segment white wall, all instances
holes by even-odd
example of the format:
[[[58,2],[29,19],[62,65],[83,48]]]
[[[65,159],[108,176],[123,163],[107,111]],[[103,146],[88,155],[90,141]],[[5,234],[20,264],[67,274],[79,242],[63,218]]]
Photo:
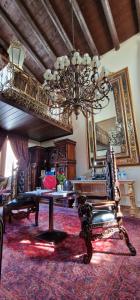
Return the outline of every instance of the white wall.
[[[101,60],[102,64],[108,68],[111,72],[115,72],[127,67],[129,72],[130,82],[132,93],[132,101],[136,123],[136,126],[139,146],[140,144],[140,101],[140,35],[138,34],[121,44],[120,50],[117,51],[113,50],[102,56]],[[76,141],[76,150],[77,172],[77,176],[81,175],[87,172],[89,168],[88,163],[88,151],[87,142],[86,121],[85,119],[81,114],[76,121],[75,118],[73,124],[74,131],[73,135],[67,137]],[[140,166],[136,166],[138,167],[133,167],[121,168],[126,170],[128,179],[132,179],[136,180],[135,188],[136,192],[136,198],[137,206],[140,206]],[[41,146],[48,146],[53,144],[53,141],[42,143]]]

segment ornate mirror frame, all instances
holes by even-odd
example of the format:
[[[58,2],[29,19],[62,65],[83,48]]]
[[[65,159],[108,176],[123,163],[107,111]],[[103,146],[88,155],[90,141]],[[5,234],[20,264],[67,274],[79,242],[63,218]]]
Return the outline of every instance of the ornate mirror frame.
[[[117,121],[121,120],[123,126],[123,130],[125,139],[125,143],[121,147],[123,153],[116,153],[117,161],[117,166],[130,166],[139,165],[140,163],[139,149],[138,144],[135,125],[133,109],[132,105],[132,101],[130,85],[128,70],[128,68],[124,68],[116,73],[111,74],[110,77],[113,90],[113,94],[114,98],[116,111]],[[90,116],[87,120],[87,134],[88,142],[89,164],[90,169],[93,165],[94,160],[95,161],[100,164],[101,161],[105,160],[105,156],[97,157],[96,140],[96,132],[95,127],[94,116]],[[101,110],[100,114],[103,112]]]

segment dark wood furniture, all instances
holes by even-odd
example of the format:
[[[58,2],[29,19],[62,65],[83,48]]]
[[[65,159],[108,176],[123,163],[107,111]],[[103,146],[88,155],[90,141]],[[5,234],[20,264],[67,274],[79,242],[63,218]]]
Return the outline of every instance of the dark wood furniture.
[[[107,151],[106,160],[106,190],[107,198],[99,196],[99,200],[95,200],[95,196],[92,204],[87,202],[88,196],[80,196],[79,200],[80,202],[78,210],[79,215],[81,222],[81,230],[80,237],[84,238],[87,250],[87,254],[84,257],[84,263],[89,263],[92,257],[92,245],[91,241],[96,239],[105,238],[112,236],[115,232],[119,233],[120,238],[125,240],[126,244],[130,251],[131,255],[136,255],[136,251],[130,242],[128,234],[126,230],[122,224],[122,214],[120,210],[120,192],[118,183],[117,178],[116,166],[116,162],[113,149],[111,148]],[[102,232],[97,234],[95,228],[101,228]]]
[[[65,139],[60,141],[55,142],[55,147],[51,154],[50,161],[51,165],[55,167],[56,171],[56,173],[60,171],[63,171],[66,177],[66,178],[70,180],[75,178],[76,176],[76,161],[75,156],[76,158],[75,151],[76,142],[73,141],[69,139]]]
[[[4,231],[5,229],[5,225],[7,216],[9,218],[9,222],[11,222],[13,217],[19,219],[17,218],[24,217],[29,217],[30,213],[35,213],[35,223],[36,227],[38,224],[39,204],[36,198],[37,197],[28,197],[28,198],[23,196],[22,193],[25,192],[25,176],[24,171],[15,169],[12,173],[12,191],[11,200],[9,201],[3,202],[3,213]]]
[[[90,180],[72,180],[73,186],[74,186],[74,190],[78,192],[83,195],[89,196],[89,197],[94,195],[95,197],[100,195],[101,196],[105,196],[106,194],[106,180],[92,180],[88,179]],[[136,181],[128,179],[130,180],[119,180],[119,185],[121,196],[121,200],[128,198],[130,202],[130,215],[135,215],[136,213],[136,203],[135,190],[134,186]]]
[[[3,231],[4,229],[2,217],[0,215],[0,280],[1,278],[1,273],[2,261],[2,257],[3,243]]]
[[[29,190],[34,190],[36,187],[41,186],[41,180],[40,178],[41,174],[41,170],[45,168],[44,164],[45,158],[45,148],[40,146],[34,146],[29,148],[30,162],[30,179]]]
[[[54,207],[55,200],[60,201],[63,199],[63,201],[73,201],[73,200],[76,195],[77,194],[73,191],[64,191],[58,192],[56,191],[46,192],[45,193],[43,189],[39,191],[29,192],[31,191],[25,192],[23,196],[29,198],[27,197],[32,197],[34,196],[38,202],[38,203],[43,199],[49,201],[49,226],[48,230],[42,233],[38,236],[39,239],[44,240],[58,242],[62,241],[67,235],[67,233],[54,229],[54,213],[53,215]]]
[[[30,175],[31,179],[30,181],[30,185],[29,189],[34,190],[37,186],[41,186],[41,170],[50,170],[51,168],[55,168],[55,172],[63,171],[67,179],[75,179],[76,175],[76,167],[75,150],[76,142],[73,141],[69,139],[65,139],[55,142],[55,143],[53,147],[46,147],[46,148],[38,146],[31,147],[29,148],[30,158],[30,168],[31,166]]]

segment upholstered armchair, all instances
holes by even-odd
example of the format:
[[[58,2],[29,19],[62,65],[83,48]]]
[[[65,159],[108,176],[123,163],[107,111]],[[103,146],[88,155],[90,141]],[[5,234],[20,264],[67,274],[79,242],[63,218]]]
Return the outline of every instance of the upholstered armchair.
[[[123,216],[120,209],[120,192],[118,183],[117,179],[116,164],[115,156],[112,147],[110,147],[106,155],[106,188],[107,194],[106,199],[102,198],[96,200],[94,199],[92,203],[88,203],[88,197],[84,196],[79,197],[79,203],[78,212],[81,222],[81,229],[80,236],[84,239],[87,250],[87,254],[84,255],[84,263],[89,263],[92,257],[92,241],[103,238],[107,238],[111,236],[115,233],[118,232],[120,239],[124,239],[125,242],[132,256],[136,255],[136,251],[130,242],[128,234],[123,224],[122,218]],[[100,233],[96,230],[98,228],[102,229]]]
[[[3,210],[3,216],[4,228],[5,230],[5,226],[6,218],[8,217],[10,223],[12,220],[12,218],[16,218],[29,217],[30,213],[35,213],[35,224],[37,227],[38,223],[39,203],[37,198],[34,196],[29,196],[29,197],[24,194],[25,190],[25,178],[26,176],[23,170],[20,170],[14,169],[12,173],[12,193],[11,200],[4,203]]]

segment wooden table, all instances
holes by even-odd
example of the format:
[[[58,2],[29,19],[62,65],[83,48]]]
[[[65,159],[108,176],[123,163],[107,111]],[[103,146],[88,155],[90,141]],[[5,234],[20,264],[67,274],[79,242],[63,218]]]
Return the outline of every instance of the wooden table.
[[[33,197],[37,197],[39,202],[42,198],[49,200],[49,226],[48,230],[42,233],[38,236],[39,239],[44,240],[56,242],[56,243],[62,241],[67,235],[67,233],[65,232],[59,231],[54,229],[54,200],[63,199],[68,199],[73,198],[76,193],[74,192],[76,191],[60,191],[62,192],[53,191],[49,192],[49,191],[44,192],[44,190],[39,190],[37,191],[27,192],[23,194],[27,196],[27,197],[31,196]]]

